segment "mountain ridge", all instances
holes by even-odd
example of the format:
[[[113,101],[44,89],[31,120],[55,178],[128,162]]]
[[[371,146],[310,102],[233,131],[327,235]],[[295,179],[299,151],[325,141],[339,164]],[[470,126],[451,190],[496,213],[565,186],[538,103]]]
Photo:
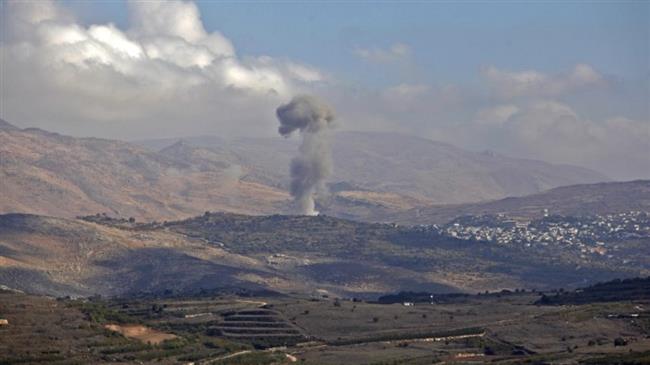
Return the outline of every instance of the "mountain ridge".
[[[345,182],[366,190],[395,193],[431,202],[452,203],[487,200],[513,195],[525,195],[552,187],[583,182],[608,181],[604,175],[584,168],[567,165],[555,165],[540,161],[512,158],[500,155],[471,152],[452,145],[423,138],[388,132],[360,132],[347,131],[334,133],[332,140],[334,173],[330,179],[332,183]],[[251,165],[256,172],[266,171],[262,182],[275,186],[286,186],[288,182],[288,164],[297,151],[297,141],[280,138],[242,138],[230,140],[215,136],[183,137],[185,143],[199,148],[227,150],[238,156],[240,163]],[[180,140],[174,138],[136,142],[153,149],[162,150]]]
[[[620,213],[630,211],[650,211],[650,180],[635,180],[624,182],[606,182],[591,184],[582,184],[558,187],[542,192],[521,197],[508,197],[503,199],[485,202],[451,205],[437,205],[412,209],[400,212],[374,216],[370,220],[395,222],[405,224],[444,224],[458,217],[465,215],[493,215],[504,214],[513,218],[533,219],[541,217],[545,214],[554,214],[574,216],[602,215]]]
[[[212,137],[202,141],[187,137],[156,151],[137,144],[98,138],[77,138],[33,128],[21,129],[3,121],[0,125],[0,188],[4,193],[0,198],[0,213],[19,212],[68,217],[105,212],[118,216],[130,216],[140,220],[171,220],[194,216],[207,211],[226,211],[249,214],[288,213],[292,208],[288,187],[288,167],[297,150],[297,140],[276,138],[266,139],[245,138],[234,140]],[[574,167],[556,166],[541,162],[474,153],[447,144],[402,135],[392,143],[387,143],[397,135],[386,133],[342,132],[332,139],[335,171],[329,182],[334,189],[329,195],[320,196],[317,201],[318,209],[325,214],[356,219],[439,203],[460,202],[495,199],[510,194],[525,194],[558,185],[604,179],[600,174]]]

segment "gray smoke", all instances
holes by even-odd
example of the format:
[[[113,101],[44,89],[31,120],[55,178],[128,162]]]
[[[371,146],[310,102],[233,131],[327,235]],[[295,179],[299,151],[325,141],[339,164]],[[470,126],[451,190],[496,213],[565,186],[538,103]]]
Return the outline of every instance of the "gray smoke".
[[[302,95],[294,97],[288,104],[281,105],[275,112],[280,123],[279,132],[282,136],[288,137],[295,131],[299,131],[303,139],[299,149],[299,155],[292,160],[290,165],[291,181],[290,192],[303,215],[317,215],[318,213],[315,209],[314,196],[317,191],[324,189],[324,181],[330,174],[332,170],[331,153],[329,143],[329,129],[334,118],[333,110],[313,96]]]

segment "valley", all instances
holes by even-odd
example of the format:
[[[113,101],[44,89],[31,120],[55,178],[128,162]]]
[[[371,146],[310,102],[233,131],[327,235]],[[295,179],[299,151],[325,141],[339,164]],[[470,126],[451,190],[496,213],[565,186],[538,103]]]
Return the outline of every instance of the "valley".
[[[68,137],[36,129],[22,129],[0,123],[0,185],[4,193],[0,202],[0,252],[0,320],[0,364],[44,363],[325,364],[536,363],[608,364],[615,360],[637,364],[649,360],[647,282],[617,279],[650,276],[650,181],[606,182],[555,187],[559,185],[606,180],[588,170],[463,151],[449,145],[390,134],[338,133],[333,151],[338,171],[316,202],[319,216],[287,215],[293,210],[284,169],[296,145],[261,139],[226,140],[208,137],[129,143],[106,140]],[[400,137],[409,150],[386,151],[384,141]]]
[[[0,365],[650,365],[650,87],[648,47],[650,1],[428,1],[0,0]]]

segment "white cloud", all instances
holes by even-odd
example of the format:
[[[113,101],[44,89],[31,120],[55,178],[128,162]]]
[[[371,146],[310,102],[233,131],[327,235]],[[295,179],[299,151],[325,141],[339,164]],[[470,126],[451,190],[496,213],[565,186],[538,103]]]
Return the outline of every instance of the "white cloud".
[[[419,96],[425,93],[430,90],[430,86],[423,84],[409,84],[403,83],[398,85],[390,87],[386,91],[386,97],[403,97],[410,98]]]
[[[367,61],[375,63],[392,63],[401,61],[409,58],[411,54],[411,50],[408,45],[401,43],[396,43],[386,49],[376,47],[368,48],[364,48],[358,47],[354,49],[354,54]]]
[[[489,149],[509,156],[542,160],[560,164],[571,164],[591,168],[617,179],[650,178],[650,124],[648,120],[609,116],[590,116],[589,110],[579,110],[563,97],[567,95],[545,96],[526,91],[515,98],[506,99],[495,98],[494,94],[452,85],[436,85],[402,83],[374,92],[366,90],[351,92],[338,98],[336,92],[331,95],[341,118],[349,118],[354,121],[343,125],[362,129],[396,131],[423,136],[475,150]],[[578,66],[568,73],[571,85],[599,83],[601,78],[588,71],[594,69]],[[519,80],[543,80],[542,84],[554,77],[532,70],[523,75],[514,75]],[[570,93],[578,90],[567,88],[563,92]]]
[[[490,92],[477,100],[480,106],[471,121],[460,128],[450,128],[450,135],[460,140],[464,137],[467,145],[483,145],[508,155],[590,167],[618,179],[650,178],[650,121],[614,116],[593,117],[589,110],[578,110],[570,104],[571,96],[606,84],[604,77],[590,65],[578,64],[569,71],[553,74],[544,73],[536,70],[518,71],[506,71],[493,67],[483,69],[482,74]],[[581,99],[584,106],[587,99]]]
[[[337,83],[322,70],[289,60],[269,57],[238,55],[232,43],[222,33],[205,31],[197,6],[190,2],[172,1],[159,2],[143,1],[130,3],[131,23],[125,30],[111,24],[80,25],[62,6],[50,1],[7,1],[2,48],[4,54],[2,119],[25,126],[35,126],[70,134],[138,138],[204,134],[275,135],[277,124],[274,114],[275,107],[296,92],[314,91],[322,95],[337,108],[342,128],[397,131],[425,136],[479,150],[487,147],[509,155],[590,166],[618,178],[650,177],[650,125],[644,117],[626,118],[617,113],[600,116],[583,107],[589,104],[589,93],[581,93],[582,110],[569,96],[597,87],[604,91],[599,101],[616,90],[607,88],[604,76],[589,64],[579,64],[564,72],[551,73],[535,70],[515,71],[489,66],[480,72],[489,92],[451,84],[438,86],[417,82],[417,78],[380,89],[366,89],[362,86]],[[386,48],[357,48],[354,54],[370,62],[387,64],[411,61],[410,46],[398,43]]]
[[[314,82],[323,81],[326,79],[321,72],[315,68],[304,65],[290,62],[285,63],[288,72],[294,77],[304,82]]]
[[[181,127],[185,118],[195,113],[194,118],[209,118],[216,124],[232,124],[242,119],[234,115],[244,103],[249,103],[245,113],[251,120],[239,129],[245,129],[262,119],[272,119],[272,108],[267,110],[269,102],[278,103],[287,99],[307,84],[325,79],[322,72],[312,67],[289,61],[276,60],[270,57],[238,58],[231,42],[219,32],[208,33],[203,26],[195,3],[182,1],[131,1],[129,5],[131,23],[129,29],[120,29],[112,24],[79,25],[57,2],[45,1],[11,1],[7,7],[8,35],[2,45],[2,51],[12,56],[5,58],[6,105],[3,118],[31,125],[48,122],[65,132],[65,125],[74,126],[95,121],[141,123],[166,123],[171,126],[174,117]],[[218,97],[219,101],[207,101],[207,105],[194,105],[207,97]],[[170,105],[176,105],[178,112],[169,113]],[[178,103],[182,100],[191,105],[191,110]],[[224,108],[214,112],[215,104]]]
[[[474,121],[478,124],[483,125],[495,125],[499,126],[504,124],[511,117],[519,111],[519,107],[510,103],[505,105],[498,105],[484,109],[479,110],[476,114]]]
[[[179,38],[192,45],[206,47],[214,56],[233,56],[235,52],[232,43],[219,32],[207,33],[202,24],[197,6],[193,2],[173,1],[130,1],[129,5],[133,27],[132,32],[140,36],[158,38]]]
[[[591,66],[586,64],[577,64],[570,72],[551,75],[534,70],[516,71],[512,71],[502,70],[492,66],[487,67],[482,70],[482,75],[494,92],[504,98],[509,99],[524,96],[534,96],[545,97],[556,96],[604,83],[604,77]]]
[[[617,117],[600,121],[595,121],[585,117],[566,104],[549,100],[536,100],[508,110],[504,106],[503,111],[513,111],[507,118],[490,131],[492,135],[497,134],[495,141],[501,151],[514,156],[539,159],[556,163],[580,165],[602,171],[614,177],[627,179],[650,176],[650,125],[646,122]]]

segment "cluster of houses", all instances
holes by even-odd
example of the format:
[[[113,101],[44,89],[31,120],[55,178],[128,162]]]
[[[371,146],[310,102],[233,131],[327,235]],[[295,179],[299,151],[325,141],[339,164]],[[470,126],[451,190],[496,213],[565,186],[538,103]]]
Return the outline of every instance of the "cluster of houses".
[[[608,246],[614,243],[629,239],[650,238],[650,213],[635,211],[631,211],[624,213],[581,217],[550,215],[546,212],[543,218],[531,221],[519,220],[514,220],[503,215],[468,216],[459,218],[442,227],[435,227],[441,235],[458,239],[501,244],[520,244],[529,247],[535,245],[570,245],[579,249],[584,253],[604,255],[608,252]]]

